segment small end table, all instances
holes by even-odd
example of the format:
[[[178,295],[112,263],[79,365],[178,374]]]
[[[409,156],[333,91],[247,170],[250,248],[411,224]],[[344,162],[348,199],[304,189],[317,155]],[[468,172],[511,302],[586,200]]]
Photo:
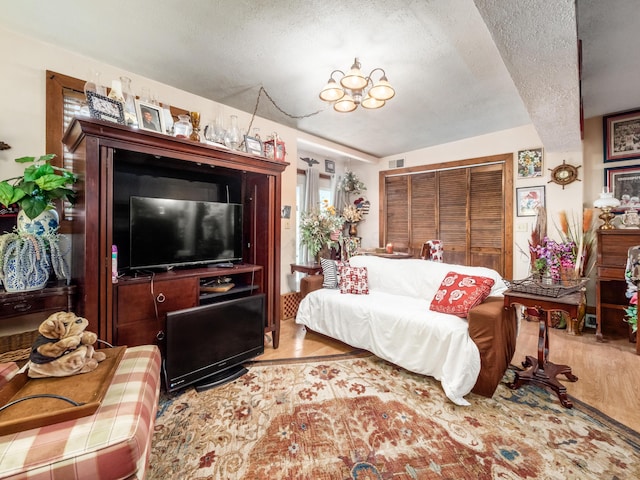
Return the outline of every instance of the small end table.
[[[548,360],[549,352],[549,338],[548,334],[551,312],[556,311],[564,311],[572,318],[577,318],[579,308],[582,303],[582,292],[577,292],[559,297],[549,297],[507,290],[504,294],[504,308],[509,308],[516,304],[524,305],[527,309],[527,314],[538,317],[539,321],[539,332],[537,357],[527,356],[522,363],[526,370],[515,372],[515,381],[508,386],[513,389],[517,389],[521,386],[529,383],[551,388],[558,396],[562,405],[567,408],[572,408],[573,404],[567,396],[566,387],[557,380],[556,376],[561,374],[565,376],[568,381],[575,382],[579,378],[573,374],[570,367],[566,365],[556,365]]]
[[[298,272],[304,273],[308,275],[316,275],[321,273],[322,269],[321,264],[317,263],[311,263],[307,264],[290,264],[291,269],[291,273]]]

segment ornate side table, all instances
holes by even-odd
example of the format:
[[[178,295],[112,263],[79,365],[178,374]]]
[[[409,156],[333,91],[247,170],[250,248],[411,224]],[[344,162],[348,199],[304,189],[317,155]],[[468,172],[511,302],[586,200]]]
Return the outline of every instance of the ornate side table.
[[[573,406],[566,393],[566,387],[556,379],[557,375],[563,374],[568,381],[575,382],[579,378],[573,374],[570,367],[566,365],[558,365],[549,361],[549,338],[548,334],[551,312],[556,311],[563,311],[569,314],[570,318],[576,318],[583,301],[582,292],[576,292],[559,297],[549,297],[509,290],[504,293],[504,308],[509,308],[516,304],[526,306],[528,315],[539,317],[539,332],[537,357],[527,356],[522,363],[525,370],[516,372],[514,382],[508,386],[514,390],[529,383],[552,389],[558,396],[562,405],[567,408],[572,408]]]

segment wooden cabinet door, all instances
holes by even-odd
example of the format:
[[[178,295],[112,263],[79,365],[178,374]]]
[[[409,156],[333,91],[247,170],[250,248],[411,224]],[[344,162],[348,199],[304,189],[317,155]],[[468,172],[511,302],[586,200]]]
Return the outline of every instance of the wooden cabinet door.
[[[131,346],[158,343],[158,337],[162,338],[165,330],[166,314],[168,312],[194,307],[198,305],[199,286],[197,278],[184,278],[172,280],[151,281],[142,283],[124,283],[117,286],[117,294],[115,320],[115,344]]]

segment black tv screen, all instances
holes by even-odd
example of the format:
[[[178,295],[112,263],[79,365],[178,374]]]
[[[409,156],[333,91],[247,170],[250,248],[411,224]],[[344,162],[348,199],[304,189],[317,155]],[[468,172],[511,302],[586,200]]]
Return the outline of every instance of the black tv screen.
[[[165,268],[179,266],[238,261],[242,259],[242,205],[238,204],[214,202],[130,196],[130,253],[129,264],[130,269]]]
[[[167,391],[175,391],[198,382],[206,383],[206,379],[229,370],[254,357],[264,353],[265,299],[265,293],[252,296],[166,313],[166,343],[164,365],[165,386]]]

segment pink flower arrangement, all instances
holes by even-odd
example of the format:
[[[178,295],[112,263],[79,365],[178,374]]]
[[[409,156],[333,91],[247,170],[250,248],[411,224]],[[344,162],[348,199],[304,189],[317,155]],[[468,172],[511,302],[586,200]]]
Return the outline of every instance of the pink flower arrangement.
[[[536,259],[535,262],[537,273],[550,275],[554,281],[560,280],[562,270],[575,270],[577,254],[577,247],[575,241],[557,242],[545,236],[540,244],[530,246],[532,257]]]

